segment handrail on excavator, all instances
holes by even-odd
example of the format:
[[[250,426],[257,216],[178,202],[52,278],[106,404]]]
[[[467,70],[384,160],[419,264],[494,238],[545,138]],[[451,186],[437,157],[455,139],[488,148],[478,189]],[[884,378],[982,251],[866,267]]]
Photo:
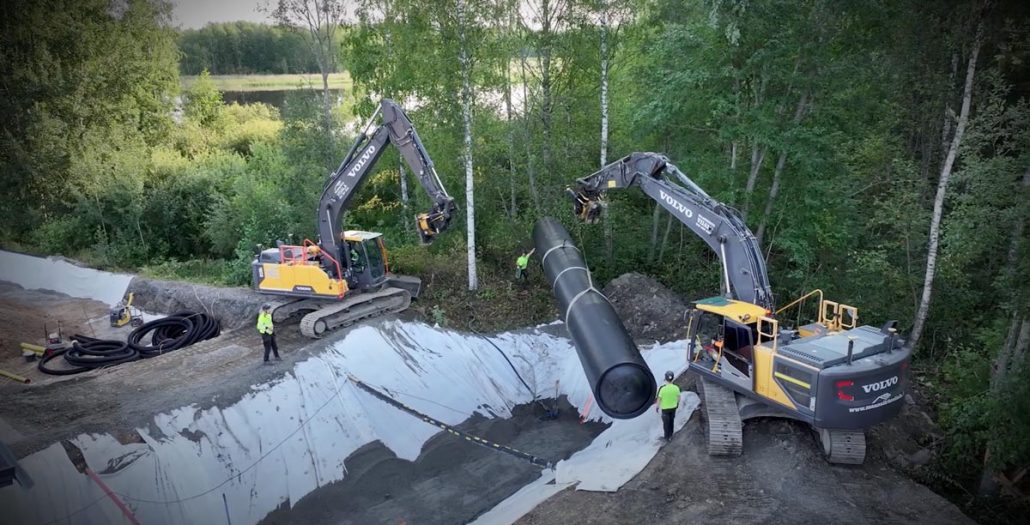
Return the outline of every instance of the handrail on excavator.
[[[775,313],[777,315],[786,310],[802,302],[813,295],[818,294],[819,296],[819,304],[821,305],[823,302],[823,291],[820,289],[816,289],[812,291],[805,294],[799,298],[784,306],[778,309]]]

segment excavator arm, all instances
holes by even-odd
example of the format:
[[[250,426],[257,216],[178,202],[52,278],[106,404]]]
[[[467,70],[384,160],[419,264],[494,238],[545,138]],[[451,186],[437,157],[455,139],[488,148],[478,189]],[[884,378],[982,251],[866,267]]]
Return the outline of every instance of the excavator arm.
[[[456,205],[443,186],[433,164],[412,123],[400,107],[392,100],[384,99],[374,115],[369,120],[341,164],[328,178],[323,190],[318,209],[318,229],[321,248],[334,257],[338,257],[340,241],[338,228],[342,216],[353,197],[389,144],[393,144],[400,152],[405,161],[417,178],[433,204],[428,212],[416,215],[416,226],[423,243],[430,243],[437,234],[447,229]],[[381,114],[382,122],[374,131],[368,131],[376,116]]]
[[[605,204],[604,197],[607,190],[637,187],[669,212],[717,253],[722,263],[724,293],[730,298],[748,302],[772,310],[774,305],[765,263],[756,239],[736,210],[712,198],[662,155],[648,152],[636,152],[608,165],[593,174],[578,180],[567,190],[574,199],[575,213],[580,219],[591,223],[599,220]]]

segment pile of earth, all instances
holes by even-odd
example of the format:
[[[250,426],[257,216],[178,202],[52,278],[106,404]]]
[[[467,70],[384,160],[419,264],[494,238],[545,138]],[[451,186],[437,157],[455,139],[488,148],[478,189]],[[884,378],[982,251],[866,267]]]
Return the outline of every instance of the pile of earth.
[[[269,296],[263,296],[250,289],[241,287],[218,287],[183,282],[134,277],[126,291],[134,293],[134,305],[151,312],[170,313],[186,310],[205,313],[221,320],[223,328],[237,328],[247,324],[254,320],[261,305],[269,300]]]
[[[653,278],[635,272],[624,274],[612,280],[602,291],[613,306],[634,339],[639,340],[666,342],[680,340],[686,337],[686,315],[689,303]]]

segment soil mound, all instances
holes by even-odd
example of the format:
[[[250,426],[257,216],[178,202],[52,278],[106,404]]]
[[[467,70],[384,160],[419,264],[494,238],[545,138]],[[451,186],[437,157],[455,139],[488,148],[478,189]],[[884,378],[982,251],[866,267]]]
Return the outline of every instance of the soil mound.
[[[134,304],[145,310],[158,313],[173,313],[178,311],[187,310],[206,313],[220,320],[224,329],[238,328],[247,324],[255,319],[260,306],[269,300],[268,296],[263,296],[249,289],[237,287],[218,287],[180,282],[134,277],[130,283],[128,291],[134,293]]]
[[[652,278],[638,273],[626,273],[612,280],[602,291],[606,295],[634,339],[653,340],[664,342],[680,340],[686,337],[686,314],[689,304],[671,290]]]

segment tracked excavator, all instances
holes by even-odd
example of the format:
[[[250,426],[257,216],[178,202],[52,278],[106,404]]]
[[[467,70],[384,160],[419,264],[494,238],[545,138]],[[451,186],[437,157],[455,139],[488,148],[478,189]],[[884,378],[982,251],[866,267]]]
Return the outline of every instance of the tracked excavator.
[[[825,299],[818,289],[777,310],[758,242],[736,210],[715,200],[661,154],[636,152],[608,165],[592,175],[579,179],[568,189],[578,218],[588,223],[598,222],[603,214],[607,190],[637,188],[669,212],[717,253],[722,265],[721,280],[722,295],[695,301],[685,316],[688,326],[687,358],[690,370],[700,376],[707,421],[708,452],[712,455],[739,455],[742,450],[742,421],[753,417],[785,417],[808,423],[818,434],[825,455],[831,463],[861,464],[865,456],[865,430],[900,413],[907,386],[907,372],[911,351],[897,334],[896,321],[889,321],[881,327],[858,326],[858,308]],[[810,314],[810,319],[802,319],[802,310]]]
[[[422,282],[416,277],[394,275],[389,272],[388,253],[381,233],[364,231],[339,231],[342,215],[384,151],[391,143],[397,148],[432,202],[431,210],[415,216],[416,228],[424,245],[431,243],[437,235],[448,228],[456,205],[443,186],[431,160],[413,125],[402,109],[392,100],[384,99],[362,130],[340,165],[326,180],[317,210],[318,242],[304,240],[301,245],[283,245],[261,251],[252,263],[253,288],[261,293],[278,296],[281,300],[271,302],[273,319],[277,321],[301,314],[300,329],[305,336],[317,338],[336,328],[349,325],[359,320],[404,310],[420,292]],[[377,116],[381,116],[381,123],[372,131]]]

